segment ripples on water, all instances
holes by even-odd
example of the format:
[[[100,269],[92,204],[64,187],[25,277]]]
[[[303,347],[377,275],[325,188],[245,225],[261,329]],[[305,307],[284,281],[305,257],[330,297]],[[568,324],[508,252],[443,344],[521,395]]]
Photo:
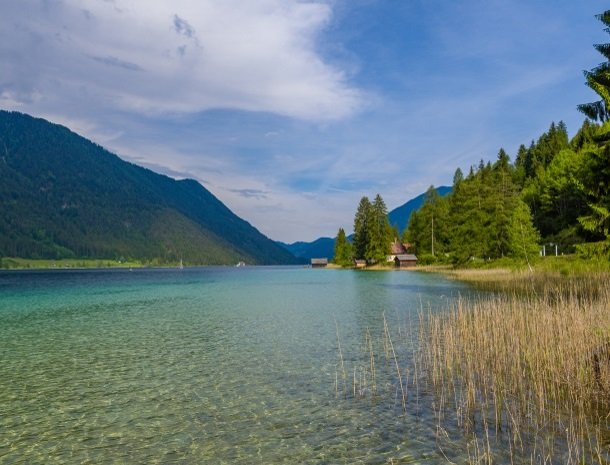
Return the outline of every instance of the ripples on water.
[[[426,409],[405,416],[394,402],[357,401],[334,396],[338,361],[336,326],[339,330],[345,357],[358,357],[366,329],[381,335],[384,314],[415,327],[420,306],[436,309],[465,289],[438,276],[409,272],[361,272],[291,268],[206,268],[181,270],[0,272],[0,464],[60,463],[267,464],[437,463],[444,460],[435,446],[435,421]]]

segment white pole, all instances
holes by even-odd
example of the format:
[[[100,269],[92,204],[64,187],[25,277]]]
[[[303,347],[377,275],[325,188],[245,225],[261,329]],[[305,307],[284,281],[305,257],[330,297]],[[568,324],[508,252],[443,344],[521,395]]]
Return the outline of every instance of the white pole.
[[[432,256],[434,256],[434,218],[432,214],[431,233],[431,237],[432,235],[431,242],[431,248]]]

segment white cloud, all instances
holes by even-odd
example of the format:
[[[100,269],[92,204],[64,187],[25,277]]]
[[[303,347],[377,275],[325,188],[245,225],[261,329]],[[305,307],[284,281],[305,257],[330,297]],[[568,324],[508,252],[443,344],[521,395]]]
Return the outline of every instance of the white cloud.
[[[143,114],[198,112],[216,108],[224,108],[273,113],[296,118],[316,121],[337,120],[354,114],[363,104],[363,94],[348,84],[348,77],[340,70],[322,61],[316,49],[316,40],[332,18],[330,5],[292,0],[263,0],[246,2],[235,0],[174,0],[170,2],[151,2],[147,0],[119,0],[102,2],[90,0],[23,0],[1,3],[0,58],[3,63],[3,75],[0,79],[0,105],[11,108],[24,107],[28,111],[35,102],[37,108],[71,104],[91,107],[93,111],[108,108]]]

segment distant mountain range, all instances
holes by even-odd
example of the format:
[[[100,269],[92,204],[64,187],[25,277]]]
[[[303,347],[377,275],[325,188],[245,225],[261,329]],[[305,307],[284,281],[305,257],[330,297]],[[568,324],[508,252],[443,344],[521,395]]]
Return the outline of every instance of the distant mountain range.
[[[247,222],[237,216],[195,180],[176,180],[125,161],[101,147],[61,126],[20,113],[0,111],[0,256],[32,258],[92,258],[135,259],[161,264],[183,260],[185,264],[234,264],[241,260],[251,264],[290,264],[298,262],[291,253],[262,234]]]
[[[412,212],[418,210],[423,205],[426,194],[422,193],[404,204],[396,208],[389,212],[388,217],[390,224],[397,227],[401,235],[406,228]],[[452,188],[449,186],[440,186],[434,189],[439,193],[440,196],[444,196],[451,192]]]
[[[331,259],[334,255],[335,238],[321,237],[312,242],[296,242],[289,244],[281,242],[277,242],[296,257],[300,259],[304,262],[308,262],[312,258],[321,258],[325,257]]]
[[[296,257],[308,262],[312,258],[321,258],[325,257],[331,259],[334,254],[334,246],[335,238],[322,237],[312,242],[297,242],[290,244],[279,242],[277,243],[289,251]],[[426,193],[422,193],[404,204],[396,208],[388,213],[388,218],[391,225],[397,227],[401,234],[406,229],[411,213],[417,210],[423,205]],[[448,186],[441,186],[436,189],[440,196],[444,196],[451,192],[452,188]]]

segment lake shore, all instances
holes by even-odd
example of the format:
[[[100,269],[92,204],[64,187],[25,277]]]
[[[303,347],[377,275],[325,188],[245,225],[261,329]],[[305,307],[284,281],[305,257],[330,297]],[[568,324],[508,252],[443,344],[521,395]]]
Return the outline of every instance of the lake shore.
[[[502,259],[475,263],[459,266],[445,264],[439,265],[425,265],[416,267],[417,271],[441,273],[453,279],[470,282],[490,282],[494,281],[501,282],[520,276],[538,276],[543,275],[550,277],[586,276],[590,274],[610,273],[610,260],[605,259],[587,259],[573,255],[539,258],[530,262],[507,259]]]
[[[0,257],[0,270],[28,270],[67,269],[95,269],[118,268],[141,268],[149,266],[154,266],[138,261],[113,260],[107,259],[60,259],[56,260],[46,259],[27,259],[16,257]],[[158,267],[164,265],[154,265]],[[169,264],[164,266],[173,266]]]

